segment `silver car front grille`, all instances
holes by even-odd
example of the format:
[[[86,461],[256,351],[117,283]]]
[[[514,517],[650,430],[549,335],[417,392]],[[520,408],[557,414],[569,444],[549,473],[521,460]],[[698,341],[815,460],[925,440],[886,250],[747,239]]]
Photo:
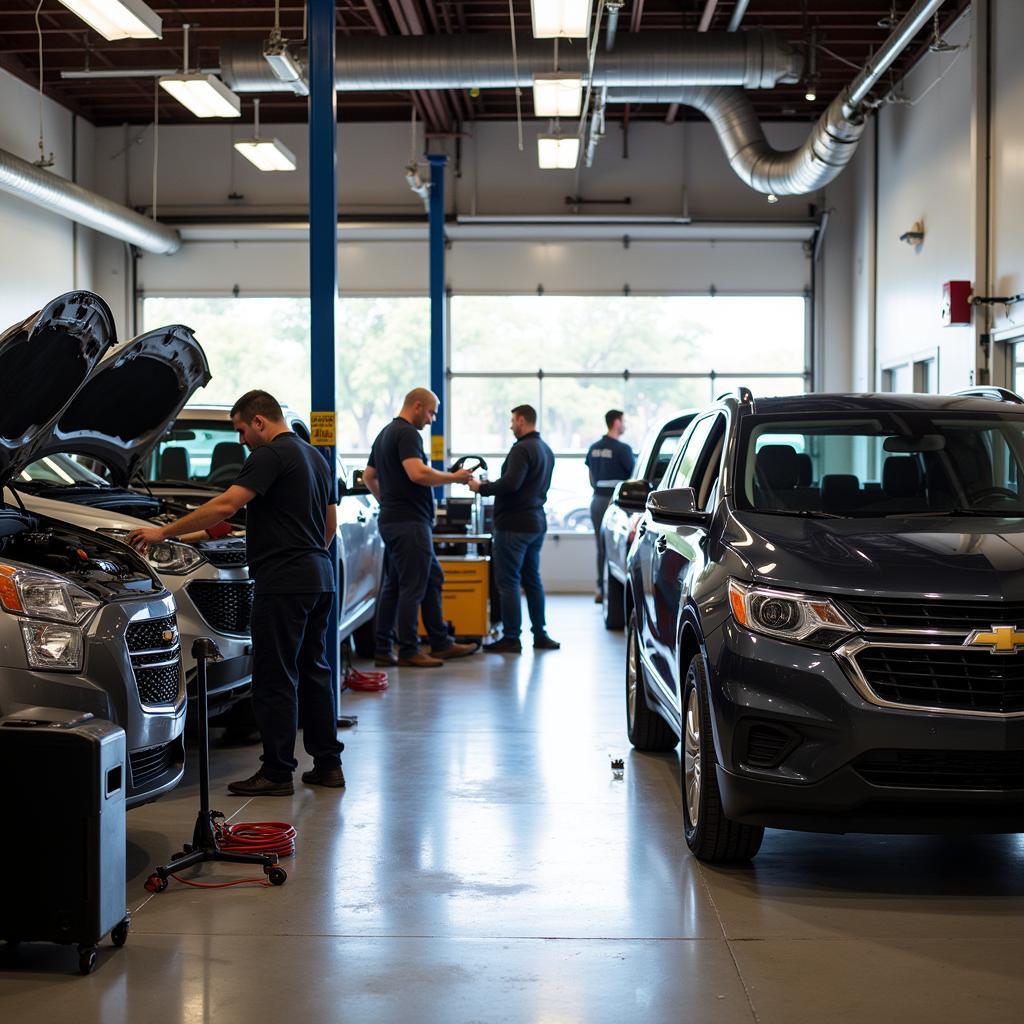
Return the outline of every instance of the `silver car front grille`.
[[[141,703],[146,709],[163,710],[178,704],[182,697],[182,662],[180,645],[175,616],[130,623],[126,631],[126,641]]]

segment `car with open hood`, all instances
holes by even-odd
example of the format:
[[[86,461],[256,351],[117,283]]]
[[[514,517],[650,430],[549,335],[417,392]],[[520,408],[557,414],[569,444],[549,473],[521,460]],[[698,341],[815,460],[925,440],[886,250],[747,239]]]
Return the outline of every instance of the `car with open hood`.
[[[196,504],[135,490],[131,486],[186,402],[211,379],[206,358],[189,327],[172,324],[148,332],[107,352],[51,427],[32,447],[34,458],[11,483],[28,509],[122,541],[135,527],[166,523],[186,513]],[[204,533],[151,546],[145,556],[175,598],[188,687],[194,695],[196,667],[191,655],[192,642],[200,636],[213,637],[224,659],[208,665],[210,714],[225,710],[251,693],[252,663],[250,620],[253,584],[248,575],[244,533],[237,529],[215,539]]]
[[[668,751],[682,739],[683,830],[691,851],[707,861],[737,861],[755,855],[766,827],[831,832],[931,833],[1024,831],[1024,405],[973,395],[812,395],[756,400],[744,389],[696,417],[659,486],[650,494],[627,560],[626,718],[629,738],[638,750]]]
[[[125,728],[128,753],[127,803],[131,806],[151,800],[173,788],[183,775],[186,694],[173,596],[147,562],[121,541],[24,506],[7,484],[38,457],[39,447],[115,339],[113,317],[103,300],[90,292],[76,291],[57,297],[41,311],[0,334],[0,690],[0,715],[40,706],[92,713]]]
[[[247,454],[231,424],[229,406],[191,405],[184,407],[150,455],[145,468],[148,489],[155,497],[196,506],[234,482]],[[337,461],[338,485],[338,541],[340,581],[339,638],[353,637],[358,654],[371,658],[374,652],[374,629],[377,597],[382,577],[384,550],[378,527],[379,506],[353,467],[339,457]],[[308,442],[311,436],[308,427],[296,412],[284,406],[285,420],[294,432]],[[245,512],[243,507],[234,523],[244,529]]]

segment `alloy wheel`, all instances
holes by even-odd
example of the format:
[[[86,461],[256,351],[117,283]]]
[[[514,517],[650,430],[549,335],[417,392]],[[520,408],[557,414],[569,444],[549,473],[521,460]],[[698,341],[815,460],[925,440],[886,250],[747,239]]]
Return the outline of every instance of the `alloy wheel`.
[[[689,693],[686,706],[684,736],[684,779],[685,795],[690,825],[695,828],[699,823],[701,788],[701,741],[700,708],[696,687],[692,687]]]

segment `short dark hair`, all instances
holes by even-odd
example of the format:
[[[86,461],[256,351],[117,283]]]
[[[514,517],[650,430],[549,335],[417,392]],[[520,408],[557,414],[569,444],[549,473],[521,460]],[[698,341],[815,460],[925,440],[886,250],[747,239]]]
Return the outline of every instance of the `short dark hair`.
[[[537,421],[537,412],[530,404],[523,404],[513,408],[511,411],[512,415],[520,416],[530,424],[535,425]]]
[[[614,423],[624,417],[624,410],[612,409],[605,412],[606,427],[611,428]]]
[[[246,423],[251,423],[256,416],[260,416],[268,420],[276,422],[284,421],[284,414],[281,406],[277,400],[267,392],[262,390],[252,390],[240,397],[233,406],[230,413],[233,420],[236,416]]]

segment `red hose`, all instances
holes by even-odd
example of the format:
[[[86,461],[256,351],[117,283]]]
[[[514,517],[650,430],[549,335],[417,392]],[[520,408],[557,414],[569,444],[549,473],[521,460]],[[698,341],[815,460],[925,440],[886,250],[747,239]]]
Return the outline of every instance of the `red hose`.
[[[361,671],[350,667],[346,670],[342,686],[354,691],[365,692],[382,692],[388,688],[388,678],[386,672],[370,671]]]
[[[282,822],[245,822],[232,825],[220,824],[215,820],[214,825],[218,846],[225,851],[266,854],[276,854],[279,860],[292,856],[296,848],[297,833],[292,825]],[[262,877],[240,879],[221,883],[207,883],[190,880],[175,874],[170,874],[176,881],[191,887],[203,889],[216,889],[251,884],[269,887],[272,883]]]

